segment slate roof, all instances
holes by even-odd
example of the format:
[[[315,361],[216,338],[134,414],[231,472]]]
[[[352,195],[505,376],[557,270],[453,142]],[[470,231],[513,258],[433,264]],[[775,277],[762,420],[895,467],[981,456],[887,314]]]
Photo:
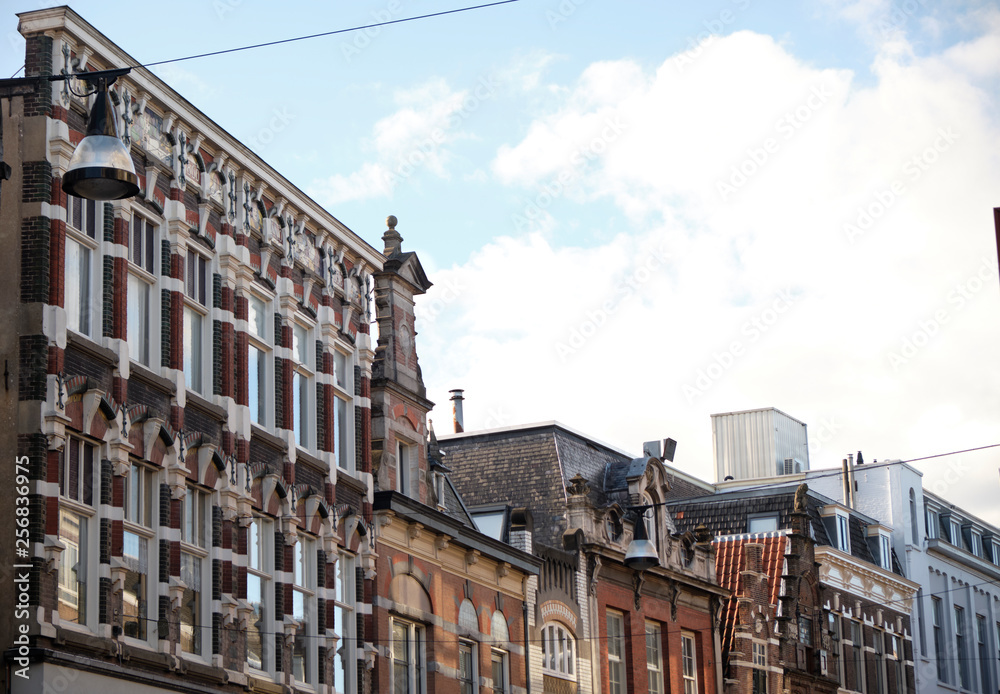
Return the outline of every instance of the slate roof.
[[[700,524],[704,524],[714,536],[741,534],[748,532],[748,519],[753,516],[778,515],[778,529],[787,529],[791,527],[790,515],[794,508],[794,488],[787,487],[776,489],[740,490],[673,502],[668,505],[679,532],[692,531]],[[856,558],[877,565],[878,561],[872,552],[866,537],[866,526],[873,522],[853,512],[849,519],[851,554]],[[822,495],[809,491],[806,498],[806,510],[810,518],[814,539],[817,545],[836,546],[829,536],[826,525],[820,515],[820,508],[835,502]],[[894,561],[893,572],[902,575],[898,563]]]
[[[715,538],[713,543],[716,550],[716,577],[720,586],[731,591],[731,595],[724,608],[721,618],[722,649],[724,654],[731,651],[738,614],[739,595],[741,595],[744,583],[742,573],[746,567],[746,559],[743,547],[748,544],[759,544],[763,546],[761,573],[767,575],[769,590],[769,605],[777,605],[781,587],[781,578],[784,573],[786,547],[788,547],[787,532],[779,530],[767,533],[736,535]]]

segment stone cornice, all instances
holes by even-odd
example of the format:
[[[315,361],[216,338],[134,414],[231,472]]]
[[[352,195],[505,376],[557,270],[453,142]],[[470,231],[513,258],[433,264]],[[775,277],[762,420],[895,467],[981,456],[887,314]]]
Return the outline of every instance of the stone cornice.
[[[912,600],[920,586],[915,582],[882,569],[829,546],[817,546],[815,550],[815,558],[820,567],[820,580],[825,584],[889,606],[896,605],[902,613],[910,610]]]

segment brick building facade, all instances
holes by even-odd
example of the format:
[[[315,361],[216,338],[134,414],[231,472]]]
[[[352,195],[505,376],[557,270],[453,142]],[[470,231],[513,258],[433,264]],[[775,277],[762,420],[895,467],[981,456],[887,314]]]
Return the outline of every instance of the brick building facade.
[[[375,300],[379,337],[373,369],[371,396],[375,484],[374,494],[376,578],[371,634],[377,646],[373,652],[372,691],[411,694],[421,692],[490,691],[500,694],[526,691],[525,612],[527,580],[538,572],[540,562],[525,551],[531,530],[531,514],[522,510],[507,541],[481,534],[450,480],[432,432],[428,430],[427,414],[432,405],[427,399],[415,348],[414,299],[431,286],[415,254],[403,251],[401,239],[392,216],[384,239],[386,260],[383,270],[375,273]]]
[[[4,337],[10,379],[3,403],[4,435],[23,467],[3,466],[5,487],[20,479],[28,502],[24,599],[4,576],[0,614],[14,614],[15,600],[25,603],[24,619],[3,622],[0,641],[9,645],[26,628],[25,654],[9,651],[5,686],[23,693],[67,688],[78,691],[285,691],[302,686],[316,692],[371,690],[367,661],[373,584],[369,381],[375,352],[369,336],[369,281],[385,258],[150,72],[136,67],[114,84],[121,136],[130,149],[141,187],[139,196],[111,204],[77,199],[63,193],[60,180],[85,128],[88,106],[83,81],[45,82],[3,104],[3,154],[13,173],[2,187],[0,234],[7,244],[3,318],[17,338]],[[20,14],[28,78],[137,64],[69,8],[61,7]],[[3,512],[3,525],[15,526],[13,505]]]
[[[853,691],[875,694],[915,691],[912,632],[909,613],[918,585],[903,577],[893,553],[882,542],[878,523],[803,486],[799,488],[770,486],[749,491],[733,491],[672,502],[669,506],[678,526],[715,537],[718,582],[733,592],[723,615],[724,628],[723,649],[726,691],[741,694]]]
[[[662,504],[674,494],[673,487],[704,490],[705,486],[668,467],[657,456],[632,457],[554,423],[483,432],[469,432],[441,438],[442,459],[477,520],[496,521],[499,535],[506,531],[510,509],[527,508],[534,517],[533,552],[545,561],[537,581],[529,591],[528,637],[532,692],[715,692],[720,682],[718,633],[713,622],[727,593],[715,584],[714,553],[710,542],[699,541],[692,533],[678,533]],[[640,573],[626,567],[623,561],[637,522],[645,523],[659,558],[659,566]],[[651,505],[642,516],[632,508],[645,503]],[[481,484],[488,473],[491,484]]]

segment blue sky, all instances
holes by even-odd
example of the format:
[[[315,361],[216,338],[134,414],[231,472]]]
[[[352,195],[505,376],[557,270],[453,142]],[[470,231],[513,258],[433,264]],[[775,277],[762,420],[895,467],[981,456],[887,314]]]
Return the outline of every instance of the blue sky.
[[[387,214],[396,214],[406,249],[417,250],[435,286],[418,306],[421,362],[439,432],[449,428],[448,388],[465,387],[467,429],[555,419],[629,451],[640,452],[642,441],[670,436],[678,440],[678,467],[713,480],[710,413],[774,406],[809,424],[812,467],[827,467],[860,448],[868,459],[911,458],[1000,442],[996,349],[1000,338],[1000,298],[991,208],[999,203],[1000,10],[996,3],[859,0],[681,2],[569,0],[523,0],[504,6],[157,67],[158,75],[377,248]],[[72,5],[84,18],[143,63],[461,7],[457,2],[213,2],[171,2],[170,12],[137,10],[135,3],[81,2]],[[922,463],[928,487],[999,523],[994,504],[1000,454],[995,451]],[[0,51],[0,73],[12,76],[24,60],[14,16],[7,14]]]

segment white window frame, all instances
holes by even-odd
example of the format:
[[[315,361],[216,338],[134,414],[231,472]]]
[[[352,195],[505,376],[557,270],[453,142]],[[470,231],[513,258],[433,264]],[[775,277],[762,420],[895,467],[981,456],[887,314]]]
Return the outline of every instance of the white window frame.
[[[268,517],[253,517],[247,531],[247,602],[253,605],[249,588],[251,579],[260,585],[260,604],[261,614],[259,630],[261,634],[261,648],[260,668],[250,662],[249,636],[248,632],[247,661],[253,671],[273,674],[275,670],[273,638],[274,627],[273,610],[274,589],[272,585],[274,548],[274,521]],[[255,616],[252,612],[248,619],[253,620]]]
[[[767,642],[755,639],[751,641],[751,660],[753,671],[752,692],[757,693],[760,689],[755,686],[758,678],[762,678],[762,688],[766,693],[767,687],[767,673],[768,669],[767,648]]]
[[[572,633],[562,624],[555,622],[548,622],[542,626],[542,669],[544,674],[563,679],[571,680],[575,682],[577,678],[576,657],[576,640]]]
[[[491,682],[494,694],[511,694],[509,670],[509,657],[507,651],[495,648],[491,649]],[[498,681],[497,672],[499,668],[499,683]]]
[[[127,319],[127,337],[130,359],[147,367],[159,363],[159,341],[153,337],[159,335],[160,319],[157,278],[160,256],[158,245],[159,225],[143,214],[133,210],[129,231],[128,258]],[[138,304],[135,290],[138,286],[146,291],[144,317]]]
[[[850,529],[849,514],[838,509],[835,516],[835,520],[837,531],[837,548],[842,551],[849,554],[851,553]]]
[[[101,446],[79,436],[69,435],[64,443],[59,462],[59,519],[60,539],[66,547],[61,554],[57,585],[57,614],[65,592],[67,598],[77,595],[77,610],[82,591],[84,617],[58,622],[73,628],[96,630],[99,595],[98,564],[95,550],[99,545],[99,524]],[[70,542],[67,535],[63,535],[63,517],[76,517],[78,530],[76,543]],[[90,502],[85,499],[87,471],[85,459],[87,450],[91,450],[90,489]],[[72,452],[76,449],[77,481],[71,490],[69,479]],[[71,582],[70,577],[74,571],[77,578]],[[78,580],[82,574],[83,581]]]
[[[649,694],[664,694],[665,690],[662,641],[662,630],[659,623],[647,620],[645,624],[647,680]]]
[[[423,694],[425,690],[425,640],[424,629],[421,625],[390,615],[389,633],[391,641],[390,650],[390,660],[391,668],[389,680],[391,694]],[[395,669],[401,665],[406,668],[407,675],[406,690],[397,692],[395,684]],[[400,651],[404,655],[405,660],[397,660],[397,655]],[[397,639],[397,632],[404,634],[402,639]]]
[[[853,691],[867,692],[867,680],[864,655],[865,649],[863,637],[863,624],[860,620],[851,619],[849,623],[851,646],[851,656],[855,666],[854,670],[855,676],[855,680],[852,684],[861,685]]]
[[[940,526],[938,514],[936,510],[925,506],[925,528],[927,539],[935,539],[940,537]]]
[[[955,660],[957,664],[957,685],[962,689],[970,689],[971,679],[968,667],[968,648],[969,644],[967,624],[964,607],[960,605],[953,605],[953,632],[955,636]]]
[[[338,652],[334,661],[334,691],[339,694],[355,690],[356,668],[356,617],[355,610],[356,596],[355,573],[356,557],[352,554],[341,552],[336,565],[334,599],[335,607],[334,630],[339,638],[337,645]],[[338,689],[338,678],[341,685]]]
[[[684,694],[698,694],[699,690],[697,641],[693,632],[681,631],[682,654],[682,677],[684,690]]]
[[[292,347],[291,352],[293,379],[292,391],[293,405],[293,416],[292,429],[296,446],[306,449],[313,449],[316,444],[316,386],[315,343],[313,327],[297,320],[292,322]]]
[[[459,639],[459,658],[456,678],[459,683],[459,694],[475,694],[478,690],[478,651],[475,642],[467,639]],[[468,660],[467,665],[463,663],[463,656],[467,656]],[[464,667],[467,671],[463,672]]]
[[[609,694],[625,694],[628,690],[627,655],[627,642],[625,636],[625,618],[623,613],[607,609],[606,616],[607,640],[607,656],[609,683]]]
[[[158,489],[158,475],[157,470],[132,460],[128,474],[124,480],[124,498],[123,521],[124,533],[137,539],[138,553],[134,556],[127,554],[129,542],[126,536],[123,545],[123,562],[131,573],[140,573],[144,578],[143,595],[145,603],[145,613],[141,610],[134,621],[126,617],[124,605],[122,618],[124,638],[154,646],[156,642],[155,631],[151,626],[156,604],[157,594],[154,578],[158,575],[158,552],[150,551],[156,546],[156,534]],[[139,635],[133,638],[128,632],[130,620],[138,625]]]
[[[935,651],[934,651],[937,675],[938,680],[942,682],[949,682],[949,673],[947,657],[948,647],[944,632],[944,603],[942,599],[935,596],[931,596],[932,606],[932,623]]]
[[[881,567],[890,571],[892,570],[891,547],[890,535],[880,531],[878,535],[879,545],[879,555]]]
[[[294,636],[292,656],[292,676],[295,683],[312,687],[316,686],[318,670],[317,655],[317,628],[316,543],[314,539],[301,534],[295,543],[293,553],[293,618],[300,624]],[[299,679],[296,675],[297,649],[303,650],[304,663],[303,672],[304,679]],[[295,610],[296,595],[301,601],[301,610]]]
[[[273,346],[275,341],[273,334],[273,319],[269,319],[271,300],[255,293],[247,293],[247,321],[246,332],[248,341],[247,378],[248,409],[251,422],[263,428],[269,427],[274,421],[274,375]],[[261,323],[258,329],[255,319],[255,301],[260,305]],[[254,349],[259,355],[263,363],[254,364]],[[253,388],[253,380],[250,374],[256,374],[257,388]]]
[[[335,344],[333,353],[334,363],[334,401],[331,405],[334,409],[334,431],[330,433],[334,436],[334,457],[339,468],[354,473],[356,468],[353,424],[354,412],[353,402],[354,354],[339,348]]]
[[[981,558],[984,556],[983,549],[982,534],[973,528],[970,532],[971,541],[970,552],[974,555]]]
[[[399,492],[406,495],[416,495],[413,486],[414,457],[418,455],[416,447],[408,442],[397,438],[396,443],[396,480],[395,491]]]
[[[103,335],[102,312],[103,295],[101,291],[103,278],[101,263],[101,244],[103,240],[103,203],[67,196],[66,242],[64,260],[65,277],[64,284],[64,304],[68,329],[97,341]],[[79,226],[74,225],[74,210],[78,204],[81,211],[81,222]],[[86,277],[71,267],[73,257],[79,258],[76,267],[85,269]],[[87,210],[92,202],[95,210],[93,224],[89,224],[90,216]],[[83,258],[72,250],[71,242],[84,254]],[[88,225],[92,227],[93,235],[87,230]]]
[[[209,660],[211,648],[210,612],[211,602],[211,578],[209,569],[210,529],[210,506],[212,499],[212,493],[194,485],[188,485],[182,503],[181,536],[181,554],[182,572],[181,581],[186,589],[197,593],[197,615],[192,615],[194,648],[190,650],[181,649],[182,656],[204,660]],[[183,565],[185,555],[189,556],[195,564],[192,578],[196,583],[193,587],[185,581]]]
[[[184,302],[184,325],[183,366],[186,388],[205,397],[211,397],[212,387],[209,364],[212,358],[210,347],[212,343],[211,298],[210,278],[212,273],[211,260],[193,247],[189,247],[185,255]],[[189,332],[193,326],[198,321],[200,335],[196,345],[193,334]]]

